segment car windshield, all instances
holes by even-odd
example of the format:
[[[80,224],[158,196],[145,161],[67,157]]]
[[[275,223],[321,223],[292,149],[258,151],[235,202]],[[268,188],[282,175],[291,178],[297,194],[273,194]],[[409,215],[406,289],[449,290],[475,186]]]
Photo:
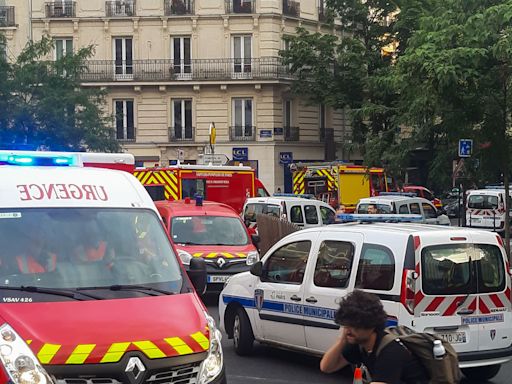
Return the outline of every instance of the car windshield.
[[[496,209],[498,206],[498,197],[493,195],[470,195],[468,199],[468,207],[474,209]]]
[[[0,288],[30,287],[64,289],[76,289],[94,287],[110,287],[114,285],[145,285],[149,284],[167,291],[177,293],[182,289],[183,277],[175,255],[158,217],[154,211],[144,209],[68,208],[39,208],[35,209],[0,209]]]
[[[246,205],[244,212],[244,220],[252,223],[256,223],[256,215],[261,214],[267,214],[276,217],[280,216],[280,205],[275,205],[264,203],[250,203]]]
[[[171,235],[174,242],[179,244],[202,245],[215,245],[238,246],[248,245],[249,241],[246,229],[238,217],[210,216],[185,216],[181,217],[173,217],[171,225]]]
[[[368,213],[368,207],[371,206],[375,206],[377,209],[377,213],[384,214],[389,214],[393,213],[392,211],[392,207],[389,205],[382,204],[364,203],[360,203],[357,209],[357,213],[360,214],[364,214]]]

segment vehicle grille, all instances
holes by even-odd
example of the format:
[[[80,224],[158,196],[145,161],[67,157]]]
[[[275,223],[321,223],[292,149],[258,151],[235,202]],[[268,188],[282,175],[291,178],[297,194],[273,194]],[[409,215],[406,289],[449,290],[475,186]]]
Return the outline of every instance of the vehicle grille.
[[[161,370],[158,372],[152,372],[144,382],[144,384],[197,384],[200,366],[200,363],[194,363],[175,367],[165,370]],[[116,379],[104,378],[67,378],[63,379],[57,380],[57,384],[124,384]]]

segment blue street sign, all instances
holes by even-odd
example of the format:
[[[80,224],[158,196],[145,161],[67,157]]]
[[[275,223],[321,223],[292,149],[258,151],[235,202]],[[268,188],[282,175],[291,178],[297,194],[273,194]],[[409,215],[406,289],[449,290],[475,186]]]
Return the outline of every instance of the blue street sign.
[[[275,127],[274,130],[274,135],[277,136],[282,136],[284,133],[284,129],[281,127]]]
[[[271,130],[260,130],[259,133],[260,138],[271,138],[272,136],[273,131]]]
[[[279,155],[279,163],[284,165],[289,164],[291,164],[293,161],[293,153],[291,152],[280,152]]]
[[[233,160],[238,161],[248,161],[248,147],[234,147],[232,151]]]
[[[460,139],[459,142],[459,157],[471,157],[472,153],[473,145],[473,140],[471,139]]]

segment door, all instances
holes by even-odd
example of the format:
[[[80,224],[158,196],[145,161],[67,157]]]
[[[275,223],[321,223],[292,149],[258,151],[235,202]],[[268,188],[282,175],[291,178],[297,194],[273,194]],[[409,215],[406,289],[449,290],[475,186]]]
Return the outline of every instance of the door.
[[[59,60],[63,58],[65,56],[73,53],[73,39],[71,38],[59,38],[54,40],[55,44],[55,60]]]
[[[233,39],[233,73],[233,78],[247,78],[251,76],[252,68],[252,35],[242,35],[240,36],[234,36]]]
[[[115,61],[115,73],[116,79],[133,79],[133,50],[132,41],[133,41],[131,37],[123,37],[121,38],[114,38],[113,43],[113,54]]]
[[[339,327],[334,322],[334,317],[341,298],[351,291],[350,287],[354,286],[354,274],[355,266],[354,261],[355,255],[360,253],[363,240],[363,235],[345,232],[331,233],[323,231],[316,243],[320,245],[315,250],[310,263],[313,267],[309,269],[306,279],[308,283],[305,288],[304,303],[304,316],[307,347],[313,351],[323,353],[330,347],[339,334]]]
[[[423,202],[421,205],[423,218],[424,216],[425,223],[430,224],[438,224],[438,221],[437,212],[433,205],[429,204],[430,203]]]
[[[288,216],[290,219],[289,221],[294,224],[298,225],[300,227],[304,227],[304,216],[302,206],[299,204],[292,205],[288,204],[289,209]]]
[[[243,99],[237,98],[233,100],[233,106],[232,104],[233,111],[233,123],[231,135],[232,135],[231,140],[239,140],[243,141],[255,139],[255,133],[253,129],[253,99]]]
[[[312,246],[312,240],[293,240],[274,251],[264,262],[262,278],[256,284],[255,295],[256,303],[258,308],[263,338],[268,341],[298,347],[305,347],[306,343],[302,313],[303,307],[303,298],[306,269]]]
[[[136,141],[136,135],[134,121],[134,100],[114,100],[115,119],[116,131],[116,139],[120,141]]]
[[[191,47],[191,41],[190,37],[173,37],[172,39],[171,54],[172,52],[174,74],[176,75],[177,79],[192,79]]]
[[[321,225],[320,223],[320,219],[318,210],[317,206],[312,204],[307,204],[309,205],[304,205],[304,209],[305,227],[315,227]]]
[[[192,119],[192,100],[188,99],[172,99],[172,128],[171,134],[173,135],[172,139],[177,141],[188,140],[193,140],[194,136],[193,134]]]

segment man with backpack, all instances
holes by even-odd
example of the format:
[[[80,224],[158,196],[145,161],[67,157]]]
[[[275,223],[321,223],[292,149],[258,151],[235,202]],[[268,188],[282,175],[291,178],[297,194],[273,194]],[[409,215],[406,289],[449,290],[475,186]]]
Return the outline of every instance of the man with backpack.
[[[379,298],[375,295],[358,290],[356,290],[342,299],[334,321],[342,327],[340,337],[336,342],[324,355],[320,364],[320,369],[324,372],[329,373],[334,372],[350,364],[361,367],[366,375],[365,379],[372,384],[382,383],[393,384],[457,383],[459,379],[456,355],[448,344],[441,344],[447,348],[442,358],[436,360],[432,351],[434,344],[435,336],[411,332],[413,338],[417,338],[427,352],[422,357],[412,348],[406,346],[406,339],[410,336],[392,335],[384,328],[388,317]],[[432,368],[440,371],[446,377],[441,381],[433,380],[430,373]],[[433,364],[425,364],[426,360],[432,360]],[[456,374],[450,375],[450,369],[454,370]],[[452,363],[455,355],[455,369]]]

